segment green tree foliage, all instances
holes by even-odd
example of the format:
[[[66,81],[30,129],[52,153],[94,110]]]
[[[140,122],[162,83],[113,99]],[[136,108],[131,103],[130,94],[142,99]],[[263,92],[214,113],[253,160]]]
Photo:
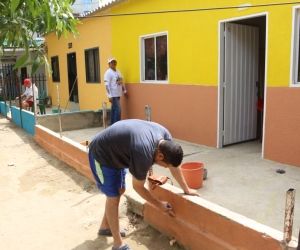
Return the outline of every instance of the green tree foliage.
[[[63,34],[67,39],[69,32],[77,37],[80,36],[75,25],[81,22],[73,16],[71,6],[76,0],[0,0],[0,60],[3,56],[5,48],[12,48],[14,53],[16,49],[24,49],[25,55],[20,58],[15,64],[15,68],[18,68],[22,66],[32,65],[32,70],[31,74],[34,74],[38,67],[43,64],[47,65],[49,72],[51,71],[46,57],[43,52],[43,50],[36,42],[34,38],[34,34],[46,35],[54,31],[59,40]],[[27,62],[30,50],[34,50],[36,54],[34,60]]]

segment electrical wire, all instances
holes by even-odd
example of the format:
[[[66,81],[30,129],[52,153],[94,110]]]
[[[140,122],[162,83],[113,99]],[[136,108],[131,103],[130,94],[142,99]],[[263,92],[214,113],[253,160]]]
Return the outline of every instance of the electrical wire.
[[[203,8],[192,9],[176,10],[167,10],[161,11],[141,12],[126,13],[114,14],[98,15],[88,16],[84,16],[76,17],[80,19],[91,18],[111,17],[128,16],[138,15],[159,14],[172,13],[191,12],[215,10],[233,9],[242,8],[255,8],[259,7],[278,6],[285,5],[300,4],[299,0],[296,2],[277,3],[265,4],[252,5],[228,6],[221,7]],[[92,15],[93,10],[87,14],[85,15]],[[97,8],[96,10],[93,11],[97,11]]]

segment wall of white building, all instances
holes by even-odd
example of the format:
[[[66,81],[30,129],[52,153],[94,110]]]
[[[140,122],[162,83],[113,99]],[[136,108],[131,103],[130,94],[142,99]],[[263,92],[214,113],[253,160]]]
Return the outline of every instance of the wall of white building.
[[[76,14],[86,14],[86,13],[95,9],[99,7],[99,0],[76,0],[74,4],[72,5],[73,13]]]

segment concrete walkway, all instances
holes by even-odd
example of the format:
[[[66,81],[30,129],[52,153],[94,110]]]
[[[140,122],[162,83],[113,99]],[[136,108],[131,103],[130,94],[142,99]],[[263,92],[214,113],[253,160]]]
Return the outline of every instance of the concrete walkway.
[[[208,178],[203,182],[203,186],[199,190],[201,197],[209,201],[275,229],[283,232],[285,210],[286,192],[291,188],[296,189],[296,194],[294,216],[293,236],[298,239],[300,223],[300,167],[295,167],[278,163],[261,158],[261,145],[259,141],[252,141],[234,145],[221,149],[213,149],[185,142],[178,141],[184,149],[185,155],[183,162],[190,162],[194,161],[203,162],[208,172]],[[154,172],[169,175],[167,170],[155,165]],[[275,173],[277,169],[284,169],[286,172],[282,174]]]
[[[286,192],[291,188],[296,190],[294,217],[293,236],[298,238],[300,225],[300,168],[271,161],[261,158],[261,154],[262,146],[259,140],[237,144],[220,149],[216,149],[179,140],[175,140],[182,146],[184,153],[184,157],[183,162],[193,162],[191,161],[203,162],[208,172],[208,178],[203,182],[203,186],[198,190],[202,198],[268,226],[283,232],[285,209]],[[100,132],[103,128],[88,129],[71,131],[63,131],[63,135],[77,142],[91,140],[93,136]],[[162,174],[171,177],[170,171],[154,164],[154,173]],[[282,174],[275,173],[277,169],[284,169],[286,172]],[[134,192],[131,187],[130,182],[128,186],[126,193]],[[177,183],[173,181],[175,186],[179,187]],[[132,178],[128,175],[128,182]]]

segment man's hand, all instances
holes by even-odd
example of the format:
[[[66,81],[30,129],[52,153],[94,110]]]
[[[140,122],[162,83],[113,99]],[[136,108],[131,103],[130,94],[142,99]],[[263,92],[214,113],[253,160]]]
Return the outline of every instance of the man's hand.
[[[112,103],[113,103],[113,97],[111,97],[110,99],[109,97],[109,102]]]
[[[182,173],[181,167],[176,167],[178,168],[173,167],[170,167],[169,169],[173,176],[176,180],[180,186],[184,191],[185,194],[196,196],[200,196],[200,194],[196,191],[198,190],[190,189],[187,185]]]
[[[175,217],[175,213],[171,206],[168,202],[159,200],[150,193],[149,190],[146,189],[144,185],[145,184],[145,180],[137,180],[134,176],[133,179],[133,187],[134,189],[142,198],[151,203],[158,208],[161,212],[168,213],[170,216]]]
[[[158,206],[157,206],[160,211],[164,212],[168,212],[171,208],[168,208],[168,202],[164,201],[160,201]]]
[[[125,98],[128,98],[128,93],[126,93],[128,92],[124,93]]]
[[[185,193],[189,195],[196,196],[200,196],[200,194],[196,191],[198,190],[190,189],[190,188],[186,190]]]
[[[174,217],[175,215],[170,205],[168,207],[168,202],[159,200],[150,193],[149,190],[144,187],[145,181],[146,180],[138,180],[134,177],[132,178],[133,182],[133,187],[134,189],[142,198],[151,203],[155,206],[161,211],[163,212],[167,212],[169,215]]]
[[[164,201],[160,201],[160,206],[159,204],[158,208],[160,211],[168,213],[170,216],[175,217],[175,213],[174,211],[168,202]]]

